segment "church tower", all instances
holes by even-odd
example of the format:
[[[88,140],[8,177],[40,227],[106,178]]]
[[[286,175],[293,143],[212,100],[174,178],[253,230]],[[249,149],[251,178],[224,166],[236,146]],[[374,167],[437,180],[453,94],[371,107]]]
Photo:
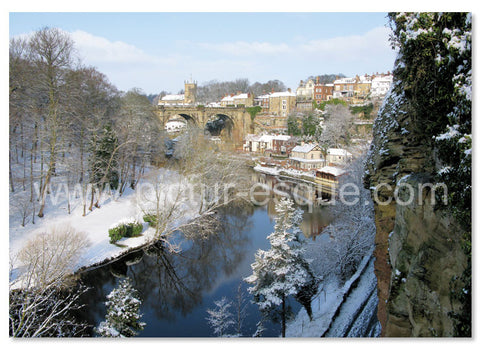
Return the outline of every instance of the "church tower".
[[[190,80],[185,81],[184,96],[184,103],[187,104],[195,104],[196,100],[197,88],[197,82],[190,78]]]

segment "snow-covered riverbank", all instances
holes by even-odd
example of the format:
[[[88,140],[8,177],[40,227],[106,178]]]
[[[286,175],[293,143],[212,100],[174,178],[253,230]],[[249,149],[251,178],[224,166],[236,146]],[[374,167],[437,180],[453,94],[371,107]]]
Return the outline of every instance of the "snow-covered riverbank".
[[[376,292],[376,278],[374,272],[374,259],[370,252],[362,261],[357,271],[342,287],[338,287],[338,280],[333,277],[326,280],[320,285],[318,293],[312,302],[313,318],[311,322],[304,308],[302,308],[293,320],[287,324],[286,337],[353,337],[376,336],[380,335],[380,326],[376,318],[377,296],[371,293]]]
[[[12,272],[11,278],[15,279],[18,275],[18,270],[21,269],[21,264],[16,257],[26,243],[37,235],[43,233],[48,233],[52,226],[71,226],[74,230],[86,233],[90,244],[82,253],[74,270],[100,264],[125,254],[132,250],[148,244],[155,241],[155,230],[142,220],[145,213],[145,205],[142,205],[139,189],[135,190],[127,189],[122,196],[116,197],[115,195],[103,198],[100,203],[100,208],[93,207],[92,211],[87,210],[87,214],[83,217],[83,202],[79,199],[71,201],[71,214],[67,210],[67,200],[58,194],[56,205],[49,205],[50,200],[49,196],[55,193],[47,195],[47,207],[44,218],[35,217],[35,224],[27,223],[23,228],[20,223],[20,218],[11,209],[9,224],[10,235],[9,244],[10,261]],[[108,232],[109,228],[127,218],[132,218],[143,224],[143,231],[141,236],[121,239],[115,244],[111,244]],[[168,226],[170,230],[199,216],[198,212],[199,202],[190,199],[186,196],[182,196],[181,201],[178,205],[178,212]],[[167,191],[174,186],[181,186],[186,184],[176,175],[163,173],[163,178],[168,179],[170,183],[164,183],[162,189]],[[146,189],[140,185],[136,188]]]

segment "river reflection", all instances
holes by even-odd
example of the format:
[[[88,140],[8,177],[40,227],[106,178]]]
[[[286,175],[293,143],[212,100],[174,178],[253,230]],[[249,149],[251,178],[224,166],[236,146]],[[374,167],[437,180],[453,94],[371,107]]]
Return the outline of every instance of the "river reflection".
[[[250,205],[233,205],[218,212],[220,225],[216,231],[207,238],[187,242],[181,253],[171,253],[159,244],[134,252],[117,261],[83,274],[82,281],[91,288],[84,298],[85,307],[81,317],[93,326],[97,326],[104,318],[106,310],[104,304],[106,297],[116,285],[119,278],[129,276],[143,301],[141,310],[146,327],[139,335],[154,337],[199,337],[212,336],[213,332],[205,320],[208,308],[214,308],[214,302],[224,296],[234,301],[239,284],[244,290],[248,305],[247,310],[248,314],[242,332],[246,336],[251,336],[255,331],[260,315],[256,306],[250,303],[251,296],[246,291],[247,285],[241,280],[251,274],[251,265],[256,249],[269,249],[267,237],[273,230],[275,212],[273,200],[262,207]],[[306,237],[316,237],[323,226],[327,224],[330,218],[327,207],[315,207],[312,212],[305,210],[302,228]],[[280,332],[279,324],[267,323],[266,336],[278,336]],[[266,181],[275,181],[275,178],[261,177]],[[292,302],[295,311],[300,307],[296,302]]]

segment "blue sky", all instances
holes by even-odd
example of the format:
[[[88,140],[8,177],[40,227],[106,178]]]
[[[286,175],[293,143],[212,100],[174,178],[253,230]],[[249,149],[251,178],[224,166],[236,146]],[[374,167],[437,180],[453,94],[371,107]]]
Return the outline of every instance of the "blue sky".
[[[386,13],[264,13],[231,12],[227,13],[188,13],[184,12],[154,13],[94,13],[90,12],[50,13],[11,12],[9,16],[9,37],[28,34],[45,26],[60,28],[70,33],[75,42],[83,64],[92,65],[108,76],[109,80],[121,90],[139,87],[146,93],[157,93],[163,90],[175,93],[183,87],[183,81],[191,76],[200,83],[215,79],[221,81],[247,77],[251,83],[256,81],[265,82],[271,79],[279,79],[292,89],[296,88],[300,80],[312,75],[328,73],[343,73],[348,76],[392,70],[395,53],[389,46]]]

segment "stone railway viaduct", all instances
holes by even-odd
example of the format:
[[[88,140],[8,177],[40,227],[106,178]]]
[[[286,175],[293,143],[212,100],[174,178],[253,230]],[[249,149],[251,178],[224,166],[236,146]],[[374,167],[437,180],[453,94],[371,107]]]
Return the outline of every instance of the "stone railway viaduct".
[[[192,123],[197,126],[202,128],[206,127],[207,122],[222,119],[228,127],[221,131],[222,138],[233,143],[235,147],[240,146],[243,142],[245,135],[251,132],[252,122],[250,115],[244,107],[214,107],[192,106],[168,106],[159,105],[155,111],[163,127],[169,121],[181,117],[187,121],[187,123]]]

